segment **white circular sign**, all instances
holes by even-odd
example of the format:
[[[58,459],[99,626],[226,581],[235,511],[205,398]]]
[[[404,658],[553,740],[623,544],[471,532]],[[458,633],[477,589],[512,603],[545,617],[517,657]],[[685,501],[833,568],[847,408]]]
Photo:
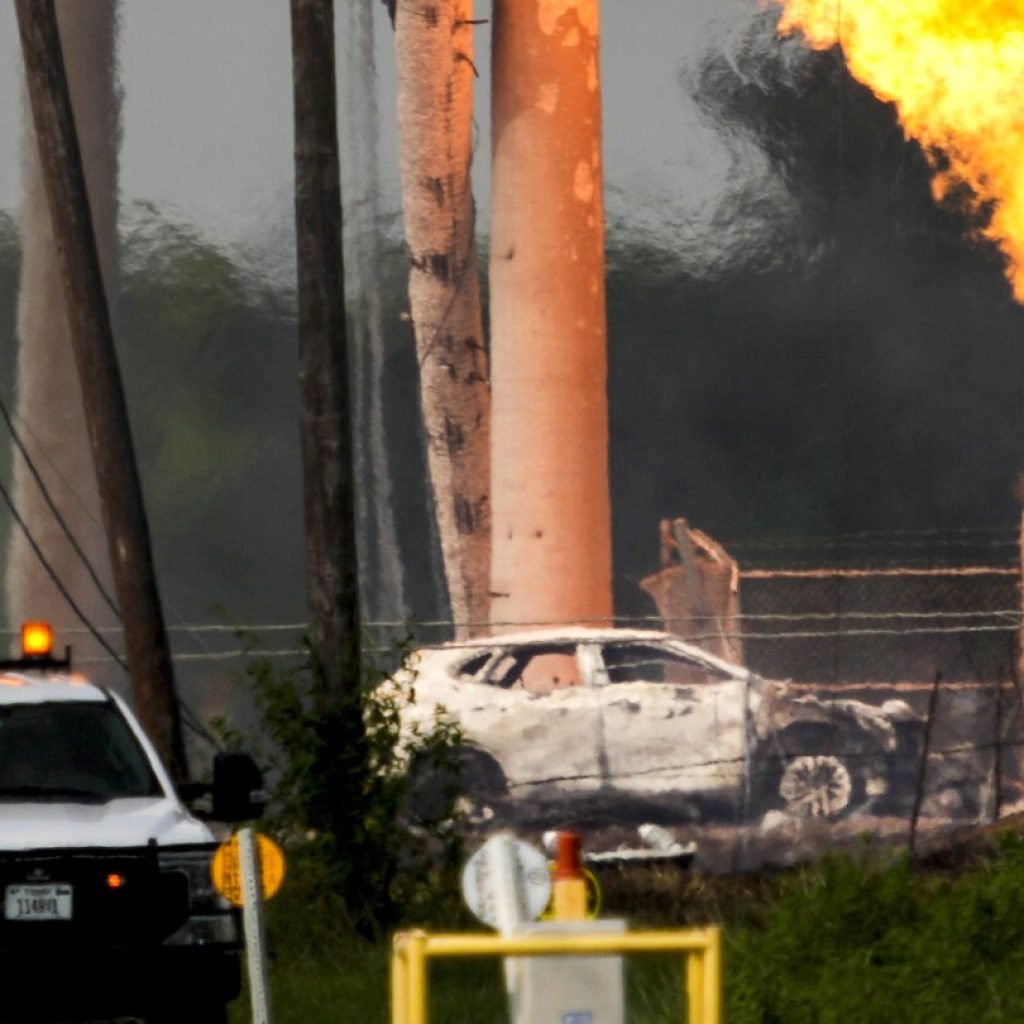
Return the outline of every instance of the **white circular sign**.
[[[537,919],[549,903],[551,892],[551,880],[547,859],[539,849],[507,833],[499,833],[488,840],[466,863],[462,877],[462,892],[468,908],[482,922],[496,929],[519,921]]]

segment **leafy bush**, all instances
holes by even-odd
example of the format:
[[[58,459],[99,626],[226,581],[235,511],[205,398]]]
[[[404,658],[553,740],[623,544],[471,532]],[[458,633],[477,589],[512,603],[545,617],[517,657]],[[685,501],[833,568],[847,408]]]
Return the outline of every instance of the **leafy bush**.
[[[780,879],[776,893],[752,911],[744,925],[727,930],[726,990],[730,1024],[856,1024],[889,1020],[958,1024],[968,1019],[977,1024],[1017,1018],[1024,1010],[1024,840],[1007,832],[994,855],[957,876],[922,872],[905,857],[870,851],[860,858],[832,857]]]
[[[356,931],[372,937],[407,917],[428,914],[457,889],[452,877],[461,859],[462,821],[457,809],[459,728],[443,711],[438,711],[430,731],[402,730],[402,709],[413,697],[412,683],[382,685],[385,676],[374,665],[362,664],[358,684],[340,698],[327,695],[324,679],[311,653],[301,663],[283,668],[258,659],[247,668],[267,750],[265,756],[273,782],[267,825],[289,845],[293,862],[298,857],[308,897],[315,904],[331,903],[330,914],[343,914]],[[411,816],[409,807],[413,768],[445,782],[429,816]]]

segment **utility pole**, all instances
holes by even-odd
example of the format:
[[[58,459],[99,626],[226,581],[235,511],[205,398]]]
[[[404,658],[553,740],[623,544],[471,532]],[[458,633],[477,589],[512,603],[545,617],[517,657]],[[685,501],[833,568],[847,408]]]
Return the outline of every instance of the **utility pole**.
[[[291,0],[295,142],[295,203],[298,280],[298,333],[302,455],[305,487],[305,521],[307,544],[307,585],[311,619],[311,646],[330,700],[348,705],[360,683],[360,631],[350,399],[344,293],[340,167],[338,149],[333,0]]]
[[[187,768],[172,662],[160,605],[146,516],[95,238],[81,157],[70,100],[53,0],[15,0],[30,103],[56,249],[67,301],[68,321],[82,393],[116,590],[123,621],[124,641],[136,710],[153,743],[176,779],[185,779]]]

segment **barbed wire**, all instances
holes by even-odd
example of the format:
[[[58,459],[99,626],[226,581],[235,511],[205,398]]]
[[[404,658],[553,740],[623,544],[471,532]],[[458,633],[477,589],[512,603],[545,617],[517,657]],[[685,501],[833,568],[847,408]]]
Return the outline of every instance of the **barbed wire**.
[[[693,614],[674,618],[655,613],[579,620],[574,623],[542,621],[455,622],[449,615],[418,621],[381,618],[364,622],[366,654],[381,665],[396,665],[411,643],[420,648],[475,651],[504,644],[516,633],[547,632],[538,642],[573,643],[572,626],[591,627],[610,638],[629,640],[628,631],[666,634],[717,653],[723,644],[745,643],[744,662],[760,676],[822,686],[895,685],[898,680],[917,679],[938,669],[961,680],[993,674],[995,664],[1007,664],[1006,643],[1015,640],[1024,620],[1011,588],[1019,570],[993,565],[868,568],[823,568],[820,564],[810,571],[791,567],[749,571],[758,583],[745,593],[743,611],[727,617]],[[307,621],[182,622],[167,627],[176,664],[239,666],[254,660],[300,660],[309,655],[300,640],[310,631]],[[849,587],[851,610],[832,606],[833,586]],[[101,630],[113,651],[123,645],[118,625]],[[84,667],[111,664],[99,651],[91,661],[75,660]],[[88,634],[78,623],[66,631],[69,641]],[[17,630],[0,630],[0,636],[17,636]],[[792,611],[795,599],[808,610]],[[829,586],[828,599],[822,599],[821,586]],[[449,639],[470,633],[469,640]],[[400,638],[410,641],[399,650]]]
[[[948,620],[1007,619],[1007,626],[1021,627],[1023,614],[1020,608],[1000,608],[986,611],[861,611],[777,613],[743,612],[730,616],[729,621],[742,622],[800,622],[850,620]],[[552,629],[565,626],[564,622],[515,621],[499,622],[458,622],[449,618],[419,621],[399,620],[368,620],[363,625],[369,630],[404,629],[414,633],[417,629],[525,629],[535,628]],[[308,632],[310,623],[302,622],[282,623],[251,623],[236,625],[184,623],[167,627],[168,634],[214,634],[238,636],[285,632],[300,633]],[[607,629],[624,629],[631,625],[660,627],[655,631],[665,631],[664,626],[673,623],[718,621],[718,617],[711,615],[694,615],[676,619],[655,615],[617,616],[616,625]],[[95,635],[85,627],[66,627],[60,633],[69,637]],[[121,635],[120,626],[98,627],[97,632],[107,636]],[[16,629],[0,629],[0,637],[18,637],[21,631]],[[578,619],[572,626],[583,626],[596,623],[606,624],[606,620],[592,620]],[[951,628],[950,632],[962,632],[961,628]],[[715,631],[714,636],[724,635]],[[769,634],[773,637],[783,634]]]
[[[210,624],[193,624],[184,623],[177,625],[168,625],[165,631],[170,634],[182,633],[193,634],[230,634],[234,636],[270,632],[279,632],[283,631],[298,632],[308,631],[309,623],[265,623],[236,625]],[[60,631],[68,636],[91,635],[90,631],[82,627],[68,627]],[[99,632],[108,635],[119,635],[122,629],[116,625],[109,627],[100,627]],[[0,636],[17,637],[21,631],[12,629],[0,630]]]
[[[953,744],[945,747],[929,750],[928,759],[933,760],[959,754],[967,754],[980,752],[1024,748],[1024,739],[1006,739]],[[743,764],[750,755],[739,755],[731,758],[720,758],[675,765],[660,765],[650,770],[653,772],[674,771]],[[875,760],[881,755],[882,751],[850,751],[839,749],[835,753],[851,762]],[[792,760],[804,756],[805,752],[795,750],[789,751],[776,749],[765,755],[774,760]],[[306,654],[301,648],[259,652],[260,657],[292,657]],[[237,657],[253,653],[245,650],[216,653],[213,657]],[[83,661],[83,665],[96,665],[112,662],[109,658],[94,657]],[[184,655],[184,660],[202,660],[203,654]],[[960,688],[948,681],[943,687],[952,690]],[[1004,681],[1001,686],[1008,690],[1012,684]]]
[[[938,636],[942,635],[951,636],[1000,633],[1015,634],[1019,629],[1019,624],[1010,623],[996,625],[933,627],[923,627],[903,629],[857,629],[826,631],[822,630],[799,630],[779,632],[718,631],[689,634],[685,635],[671,634],[672,638],[691,644],[727,640],[745,641],[754,640],[838,640],[848,638],[881,637]],[[421,644],[425,648],[437,648],[442,646],[447,650],[478,650],[490,644],[496,646],[515,641],[514,635],[507,638],[498,636],[459,641],[455,640]],[[367,651],[371,653],[381,653],[391,648],[368,646]],[[558,636],[553,636],[545,640],[538,640],[537,643],[559,643]],[[562,642],[570,644],[578,639],[570,635]]]
[[[968,625],[960,620],[950,624],[868,628],[764,630],[709,630],[681,633],[658,629],[685,643],[808,640],[833,641],[858,638],[889,637],[960,636],[995,634],[1015,635],[1022,627],[1021,612],[1005,610],[994,612],[873,613],[851,613],[836,615],[825,613],[751,615],[738,617],[748,621],[797,623],[845,620],[869,621],[874,619],[929,620],[1002,619]],[[218,650],[172,652],[173,661],[183,663],[301,656],[307,653],[302,647],[266,650],[255,643],[250,646]],[[420,647],[474,650],[491,643],[497,646],[508,641],[499,635],[458,640],[422,641]],[[247,626],[244,631],[252,634],[288,632],[301,633],[308,628],[303,624],[264,624]],[[237,635],[234,628],[210,625],[181,627],[178,631],[190,635],[205,633]],[[118,657],[75,659],[82,666],[115,663],[123,668],[123,661]],[[393,653],[393,646],[370,643],[365,648],[368,654]],[[451,629],[461,624],[438,620],[420,626]],[[396,623],[366,623],[369,629],[388,629]],[[527,623],[491,624],[492,626],[525,629]],[[88,635],[85,629],[67,629],[68,636]],[[673,620],[652,619],[642,621],[663,623],[670,628]],[[620,626],[607,628],[610,634],[629,631]],[[3,630],[0,635],[15,636],[17,631]],[[116,636],[119,631],[108,628],[107,635]],[[558,643],[557,633],[547,642]],[[555,627],[548,625],[544,632],[552,632]],[[566,643],[576,639],[567,634]]]
[[[1024,738],[1018,739],[989,740],[976,743],[960,743],[928,751],[928,760],[938,760],[955,755],[999,751],[1024,748]],[[627,774],[632,776],[741,765],[750,760],[757,761],[758,755],[740,754],[733,757],[659,765],[640,771],[632,771]],[[848,762],[876,761],[883,755],[881,751],[849,750],[837,749],[833,754]],[[776,749],[770,749],[761,756],[770,761],[792,761],[809,755],[807,751]],[[513,784],[509,788],[519,788],[549,780],[545,779]],[[557,777],[566,780],[588,777],[582,775]]]
[[[827,578],[906,577],[962,577],[985,576],[1018,576],[1022,573],[1020,567],[982,566],[954,567],[950,566],[934,567],[913,567],[904,565],[896,567],[855,568],[836,567],[753,569],[739,570],[740,579]]]
[[[816,541],[762,541],[736,542],[723,544],[727,551],[760,550],[782,551],[789,550],[873,550],[888,547],[903,550],[910,548],[933,550],[940,548],[1018,548],[1020,543],[1017,535],[1001,540],[986,540],[952,539],[940,541],[930,540],[895,540],[891,535],[874,540],[820,539]]]
[[[737,548],[754,546],[767,548],[774,547],[821,547],[827,544],[843,544],[865,540],[883,541],[905,537],[925,538],[930,537],[966,537],[975,535],[1012,534],[1016,539],[1020,533],[1020,524],[1008,524],[983,527],[933,528],[908,529],[904,530],[858,531],[824,537],[820,536],[800,535],[785,537],[757,537],[746,539],[735,538],[723,541],[723,546]]]
[[[171,655],[175,662],[196,662],[232,660],[246,658],[252,659],[294,657],[306,655],[308,652],[301,648],[270,650],[236,649],[224,651],[204,651],[176,653]],[[94,656],[75,660],[76,666],[102,666],[116,663],[115,659],[109,657]]]
[[[1022,617],[1021,608],[986,611],[920,612],[866,611],[767,613],[739,613],[729,616],[729,621],[829,621],[839,619],[961,619],[987,617],[1009,617],[1019,624]],[[439,620],[416,622],[393,620],[377,620],[364,623],[367,628],[466,628],[471,629],[492,628],[555,628],[567,626],[563,621],[533,622],[521,621],[511,622],[456,622],[452,620]],[[657,615],[616,616],[616,626],[607,628],[624,628],[627,624],[650,625],[687,621],[697,622],[718,621],[722,617],[709,614],[674,618]],[[584,626],[594,623],[606,624],[606,620],[592,620],[576,619],[572,626]]]

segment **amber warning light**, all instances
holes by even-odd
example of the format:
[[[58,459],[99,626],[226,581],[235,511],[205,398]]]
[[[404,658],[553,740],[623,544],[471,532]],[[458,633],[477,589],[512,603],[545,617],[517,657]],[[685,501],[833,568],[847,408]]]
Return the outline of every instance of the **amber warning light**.
[[[21,640],[22,656],[26,658],[48,658],[52,656],[53,646],[53,632],[50,624],[43,622],[27,622],[21,626]]]
[[[71,666],[70,647],[65,647],[63,657],[55,657],[53,652],[54,640],[51,623],[39,621],[28,621],[21,625],[21,650],[18,657],[10,659],[0,659],[0,670],[41,672],[56,671],[68,672]]]

